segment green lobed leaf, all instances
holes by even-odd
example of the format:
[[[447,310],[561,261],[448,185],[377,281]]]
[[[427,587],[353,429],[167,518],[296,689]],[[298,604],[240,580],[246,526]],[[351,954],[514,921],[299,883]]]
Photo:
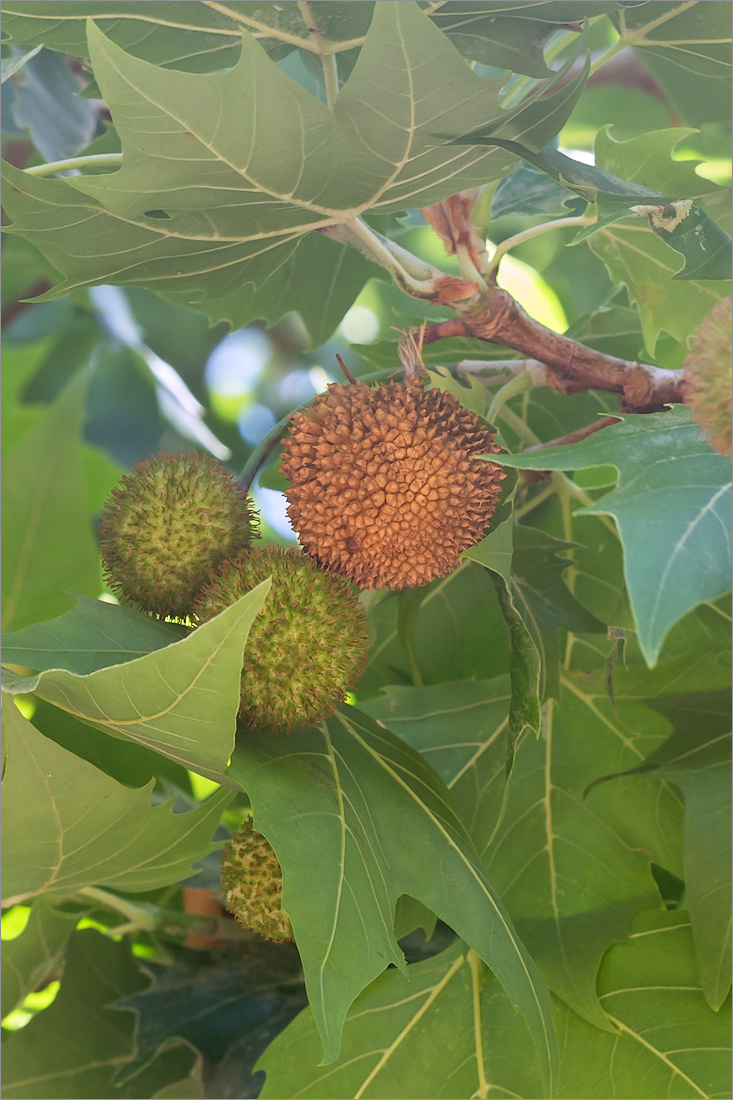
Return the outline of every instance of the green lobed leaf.
[[[12,940],[3,942],[2,961],[2,1014],[3,1018],[22,1004],[27,995],[52,978],[61,967],[69,938],[74,930],[79,915],[55,911],[50,901],[40,895],[33,902],[26,927],[22,933]]]
[[[540,685],[542,672],[540,654],[529,630],[513,599],[510,569],[512,559],[514,526],[512,502],[516,486],[512,484],[492,517],[493,530],[479,543],[465,552],[464,558],[480,563],[489,571],[509,637],[509,663],[512,691],[507,737],[507,772],[512,770],[515,746],[527,726],[540,736]]]
[[[360,709],[392,731],[426,759],[451,792],[458,814],[469,833],[477,852],[485,852],[497,822],[499,807],[506,781],[504,742],[507,734],[511,689],[508,674],[487,681],[465,680],[422,687],[395,685],[384,686],[378,696],[359,702]]]
[[[645,706],[618,698],[619,714],[614,714],[603,685],[586,687],[587,673],[564,674],[560,704],[548,703],[540,742],[528,737],[520,742],[512,775],[506,780],[504,738],[508,717],[507,678],[475,683],[440,684],[427,688],[391,687],[363,706],[427,758],[448,785],[487,867],[546,981],[555,992],[596,1027],[609,1028],[595,991],[598,962],[609,945],[626,938],[629,920],[642,905],[653,903],[656,894],[649,871],[650,857],[676,873],[683,869],[675,841],[681,833],[681,799],[659,782],[640,793],[638,783],[626,778],[624,790],[609,783],[584,799],[585,788],[603,773],[603,760],[628,759],[635,767],[669,735],[669,723]]]
[[[54,669],[23,678],[4,673],[4,686],[13,693],[32,692],[84,722],[143,745],[218,782],[226,782],[225,770],[234,745],[235,718],[239,703],[243,654],[251,623],[263,605],[271,582],[266,581],[242,597],[239,601],[183,639],[140,658],[85,675]]]
[[[648,224],[653,233],[685,258],[684,265],[672,277],[676,279],[723,280],[731,277],[731,239],[702,207],[691,201],[692,197],[721,194],[724,189],[718,189],[693,171],[698,161],[676,161],[671,158],[679,142],[694,131],[679,129],[656,131],[624,141],[614,140],[607,126],[597,134],[594,146],[597,159],[607,167],[653,186],[662,193],[674,194],[684,201],[668,205],[642,204],[639,213],[648,206]]]
[[[607,171],[657,191],[661,195],[671,195],[677,198],[699,198],[726,191],[695,172],[696,166],[701,163],[699,159],[683,160],[675,159],[674,155],[682,141],[698,131],[690,127],[673,127],[650,131],[645,134],[622,138],[616,136],[614,127],[604,126],[597,131],[594,141],[594,154]]]
[[[718,301],[729,293],[727,281],[699,282],[674,281],[678,263],[666,244],[648,227],[624,222],[606,226],[589,240],[590,248],[604,263],[616,285],[627,287],[631,299],[639,310],[646,348],[650,356],[655,355],[662,332],[667,332],[684,346],[689,336],[709,314]]]
[[[233,327],[256,320],[264,321],[269,328],[289,312],[299,312],[309,334],[308,348],[318,348],[330,338],[347,311],[370,278],[384,278],[384,270],[369,261],[352,247],[338,244],[315,231],[298,238],[294,247],[271,277],[256,283],[249,282],[223,297],[205,304],[205,312],[211,324],[226,320]],[[190,289],[179,293],[170,290],[165,297],[184,306],[197,305],[190,301]]]
[[[518,156],[589,203],[598,205],[598,221],[579,231],[573,243],[590,238],[632,215],[636,218],[648,216],[648,230],[684,257],[683,267],[671,275],[676,278],[720,281],[731,278],[730,238],[705,210],[688,198],[679,201],[690,189],[689,177],[694,174],[687,162],[674,164],[676,171],[669,172],[669,153],[689,131],[683,130],[664,131],[632,138],[625,144],[634,146],[634,157],[627,165],[629,179],[623,179],[606,170],[608,158],[603,156],[602,135],[609,130],[601,131],[595,145],[597,165],[586,165],[550,147],[535,152],[514,141],[494,139],[490,125],[456,139],[453,144],[497,144]],[[646,180],[656,176],[665,178],[667,198],[647,185]],[[715,190],[713,186],[696,176],[691,194],[700,195]],[[636,249],[629,245],[630,263],[634,271]],[[635,234],[639,228],[634,224],[623,232]],[[653,281],[660,282],[658,271]]]
[[[479,1096],[483,1095],[546,1096],[522,1018],[510,1010],[497,981],[475,955],[459,942],[432,959],[410,965],[406,976],[392,969],[375,980],[355,1002],[347,1017],[341,1054],[336,1064],[319,1066],[320,1042],[311,1010],[305,1010],[274,1040],[257,1065],[268,1074],[260,1096],[264,1099],[295,1095],[322,1100],[347,1097],[440,1096]],[[513,1020],[508,1029],[498,1013]]]
[[[732,112],[731,95],[732,82],[730,73],[709,81],[701,82],[697,73],[682,68],[671,59],[671,55],[648,51],[644,55],[644,65],[664,94],[665,101],[684,125],[700,126],[710,122],[721,136],[730,132]]]
[[[561,1010],[558,1022],[562,1037],[562,1065],[557,1097],[604,1096],[611,1089],[620,1097],[712,1098],[725,1096],[730,1089],[730,1003],[718,1013],[711,1012],[702,994],[687,916],[684,912],[663,912],[657,908],[640,913],[633,922],[629,944],[617,945],[608,952],[601,965],[598,982],[599,996],[618,1032],[610,1034],[592,1030],[568,1009]]]
[[[645,415],[623,415],[620,422],[576,444],[561,446],[532,455],[500,456],[503,463],[521,469],[577,469],[611,464],[619,470],[618,486],[579,514],[611,514],[617,522],[624,549],[624,572],[642,653],[653,668],[667,632],[682,616],[699,604],[716,599],[730,590],[731,558],[730,510],[730,462],[711,448],[692,421],[686,406],[674,406],[669,412]]]
[[[574,549],[574,545],[533,528],[518,524],[514,530],[514,552],[512,562],[513,595],[521,610],[541,659],[542,679],[540,687],[540,698],[559,697],[559,666],[560,662],[557,632],[561,629],[577,633],[606,631],[606,627],[580,604],[565,583],[562,575],[573,562],[558,556],[560,552]]]
[[[7,90],[10,94],[6,110],[14,121],[18,130],[26,133],[43,160],[50,162],[75,156],[93,140],[99,119],[98,111],[94,103],[78,96],[79,83],[64,59],[52,51],[44,50],[26,64]]]
[[[393,969],[380,977],[358,998],[346,1021],[343,1052],[337,1063],[325,1068],[318,1065],[319,1045],[310,1010],[303,1012],[268,1049],[258,1065],[267,1072],[262,1099],[293,1095],[316,1098],[416,1096],[510,1096],[530,1098],[546,1096],[533,1059],[528,1055],[526,1026],[510,1006],[497,982],[456,944],[435,958],[409,967],[409,980]],[[660,1097],[723,1097],[729,1089],[729,1005],[718,1015],[706,1006],[697,982],[689,927],[684,913],[667,913],[657,910],[644,911],[634,921],[630,944],[612,947],[603,960],[599,981],[601,996],[614,1015],[618,1032],[599,1031],[558,1001],[555,1012],[562,1031],[562,1058],[558,1091],[551,1094],[563,1098],[616,1096],[650,1100]]]
[[[628,287],[629,297],[639,310],[646,348],[654,356],[661,330],[665,330],[686,347],[689,335],[709,313],[719,299],[730,294],[729,273],[716,266],[708,276],[703,265],[701,277],[714,280],[700,283],[675,280],[686,269],[693,273],[697,263],[706,264],[708,253],[702,249],[688,248],[688,228],[701,227],[701,238],[712,254],[725,245],[712,214],[720,203],[717,220],[729,225],[729,199],[725,189],[718,189],[694,173],[694,162],[674,161],[673,151],[689,130],[669,129],[617,142],[606,129],[599,132],[595,144],[597,165],[624,172],[633,180],[640,180],[683,199],[706,196],[701,206],[696,203],[673,229],[672,237],[660,224],[656,233],[653,226],[627,221],[607,225],[590,238],[589,245],[604,263],[614,284]],[[680,271],[664,244],[679,248],[686,259]],[[641,205],[655,206],[654,201],[639,200]]]
[[[616,7],[615,3],[560,5],[549,3],[504,3],[458,0],[449,0],[430,14],[434,22],[463,54],[485,65],[509,70],[542,79],[550,76],[552,72],[545,63],[543,49],[549,37],[564,25],[571,24],[576,31],[586,15],[599,15]]]
[[[730,734],[715,729],[730,725],[729,697],[726,692],[720,707],[721,713],[714,714],[710,696],[694,699],[694,710],[687,723],[677,729],[665,744],[649,756],[639,771],[675,783],[683,792],[685,803],[684,849],[684,875],[694,943],[706,999],[714,1011],[720,1009],[730,990],[731,948],[730,896],[731,890],[731,802],[730,779],[731,751]],[[699,722],[704,713],[705,726]]]
[[[337,1058],[343,1023],[352,1000],[391,962],[405,969],[393,930],[395,904],[402,893],[417,899],[453,927],[490,965],[527,1021],[545,1076],[551,1073],[553,1042],[548,996],[480,865],[441,781],[419,756],[366,716],[348,706],[319,728],[280,739],[249,731],[239,738],[230,771],[246,791],[253,805],[255,827],[269,839],[283,868],[283,907],[290,916],[306,976],[306,986],[328,1062]]]
[[[488,571],[475,563],[465,562],[445,578],[438,579],[423,589],[414,635],[414,644],[418,668],[425,683],[435,683],[446,679],[490,677],[508,669],[508,638],[506,628]],[[413,679],[397,630],[398,602],[396,594],[388,593],[371,599],[368,611],[373,638],[367,668],[359,683],[357,691],[359,700],[376,694],[384,683],[412,683]]]
[[[8,905],[45,893],[73,893],[85,886],[98,885],[126,891],[143,891],[174,883],[190,874],[191,863],[212,851],[211,837],[224,807],[233,792],[219,792],[198,809],[186,814],[173,814],[171,803],[153,808],[149,803],[153,782],[140,790],[128,789],[39,733],[20,713],[12,700],[7,699],[3,711],[7,758],[3,781],[2,815],[6,846],[3,886]]]
[[[34,624],[19,631],[5,635],[3,641],[3,662],[23,666],[37,671],[63,669],[82,675],[139,658],[155,650],[163,648],[185,637],[188,632],[184,626],[155,619],[130,608],[80,596],[74,608],[54,620]]]
[[[206,3],[169,0],[120,0],[111,11],[104,0],[70,0],[62,9],[54,2],[25,2],[18,0],[4,10],[4,30],[19,42],[40,41],[50,48],[81,57],[88,57],[85,25],[88,17],[96,20],[110,39],[133,54],[158,65],[194,72],[206,72],[234,65],[239,55],[242,30],[246,29],[270,53],[279,57],[296,48],[317,53],[316,36],[309,33],[304,13],[295,5],[263,1],[254,10],[248,0],[232,0],[218,9]],[[357,5],[310,0],[309,9],[320,32],[318,38],[325,37],[339,49],[347,48],[354,38],[359,46],[372,18],[373,4],[365,2]]]
[[[118,736],[100,736],[99,730],[78,720],[72,715],[56,706],[36,697],[32,717],[34,726],[44,735],[66,750],[87,761],[106,774],[128,787],[142,787],[154,778],[164,786],[169,784],[179,792],[191,792],[191,779],[185,768],[162,755],[134,741]]]
[[[667,58],[681,67],[704,76],[723,77],[729,74],[731,65],[731,14],[729,6],[715,3],[688,3],[684,2],[667,2],[626,5],[619,9],[615,18],[622,39],[641,51],[643,57],[647,53]]]
[[[531,144],[549,140],[562,125],[583,85],[584,73],[551,95],[506,112],[497,103],[502,80],[488,81],[473,74],[457,52],[413,2],[380,2],[356,66],[337,98],[333,112],[283,74],[247,33],[239,62],[226,72],[195,75],[156,67],[123,52],[90,23],[90,51],[96,77],[121,137],[124,160],[115,173],[52,180],[31,177],[7,167],[6,209],[16,222],[12,229],[37,242],[64,278],[48,297],[60,296],[77,286],[106,282],[145,285],[177,298],[184,293],[189,304],[239,324],[273,310],[279,295],[263,286],[288,260],[303,234],[353,219],[367,210],[387,212],[429,203],[499,175],[512,158],[499,149],[461,151],[436,144],[435,125],[461,131],[490,117],[500,131]],[[237,291],[250,282],[261,288],[255,294]],[[104,236],[104,255],[92,242]],[[279,134],[274,156],[270,134]],[[214,133],[212,119],[223,119]],[[148,215],[161,210],[167,217]]]
[[[197,72],[216,70],[236,63],[241,29],[247,29],[273,57],[281,57],[296,48],[319,65],[319,53],[325,40],[339,58],[362,45],[372,17],[374,3],[309,2],[308,18],[318,33],[310,33],[307,19],[297,5],[262,2],[253,10],[250,3],[233,0],[215,10],[205,3],[157,3],[123,0],[110,12],[101,0],[69,0],[61,10],[54,3],[11,1],[4,12],[6,32],[17,42],[39,41],[50,48],[86,57],[85,19],[92,16],[112,40],[135,55],[157,64]],[[591,4],[515,3],[444,3],[438,10],[427,9],[427,14],[463,54],[487,64],[542,78],[551,74],[542,57],[542,48],[549,35],[566,23],[575,24],[585,16],[614,10],[618,4],[595,1]]]
[[[133,1017],[108,1007],[117,999],[140,988],[145,982],[125,942],[114,942],[94,930],[88,929],[75,934],[70,943],[61,987],[53,1004],[3,1043],[3,1093],[8,1099],[29,1100],[42,1095],[63,1098],[90,1098],[115,1095],[110,1087],[116,1070],[132,1055]]]
[[[3,523],[4,527],[3,582],[3,629],[21,628],[34,621],[65,610],[69,603],[68,590],[96,597],[101,589],[101,569],[96,543],[87,511],[82,477],[80,436],[84,419],[84,399],[87,383],[86,374],[79,373],[28,432],[3,464]]]

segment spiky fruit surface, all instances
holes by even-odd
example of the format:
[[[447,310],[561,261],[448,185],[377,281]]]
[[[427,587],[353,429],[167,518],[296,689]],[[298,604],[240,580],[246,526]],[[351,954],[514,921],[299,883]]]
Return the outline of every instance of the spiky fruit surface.
[[[248,547],[253,537],[257,537],[255,512],[233,476],[213,458],[192,452],[164,453],[139,462],[113,492],[104,509],[100,533],[100,549],[108,585],[122,601],[162,617],[186,618],[192,611],[194,599],[211,570]]]
[[[267,602],[251,626],[242,670],[240,715],[247,724],[273,732],[291,731],[313,725],[330,716],[344,700],[346,691],[355,686],[365,663],[370,640],[367,618],[354,591],[340,578],[328,576],[298,550],[266,545],[225,564],[201,591],[194,606],[194,620],[197,625],[214,617],[268,577],[273,579]]]
[[[708,317],[695,330],[690,351],[684,363],[686,373],[685,402],[691,407],[693,418],[708,436],[710,442],[720,453],[731,457],[733,446],[733,400],[732,396],[733,376],[732,362],[733,344],[732,301],[728,298],[715,306]]]
[[[491,432],[453,396],[438,389],[424,390],[420,382],[382,384],[374,390],[363,383],[347,385],[333,384],[305,410],[293,416],[281,471],[289,481],[288,512],[304,550],[327,570],[340,573],[365,588],[418,586],[448,574],[457,566],[461,553],[480,540],[495,509],[504,473],[496,464],[475,457],[499,452]]]
[[[224,848],[221,879],[227,908],[243,926],[270,940],[281,942],[293,941],[293,934],[288,915],[281,909],[282,875],[279,863],[269,842],[253,829],[250,819],[244,821]]]

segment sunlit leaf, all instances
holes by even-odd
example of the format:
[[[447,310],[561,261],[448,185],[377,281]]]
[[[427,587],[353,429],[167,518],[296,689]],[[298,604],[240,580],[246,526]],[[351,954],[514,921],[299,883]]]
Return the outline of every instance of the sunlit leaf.
[[[656,232],[651,215],[646,223],[637,219],[618,221],[593,234],[589,242],[592,249],[604,262],[614,283],[627,286],[631,301],[639,308],[646,347],[653,356],[662,329],[686,345],[687,338],[720,299],[730,294],[730,273],[719,261],[730,262],[730,246],[723,231],[710,214],[721,200],[716,218],[729,228],[729,199],[724,189],[719,189],[694,172],[695,162],[674,160],[673,153],[680,141],[690,131],[669,129],[622,141],[615,140],[609,131],[600,130],[595,143],[597,165],[684,200],[704,196],[703,205],[683,203],[670,214],[671,234],[663,225],[663,218],[658,214]],[[713,281],[683,283],[676,275],[694,281],[699,264],[701,279]],[[681,270],[678,258],[668,251],[669,245],[684,256],[685,262]],[[640,205],[654,207],[654,200],[640,199]]]
[[[139,790],[128,789],[39,733],[18,711],[12,700],[6,700],[3,711],[7,759],[3,780],[3,829],[7,846],[2,890],[13,903],[44,893],[72,893],[82,887],[99,885],[131,891],[143,891],[176,882],[190,873],[191,863],[212,850],[210,839],[231,792],[218,793],[194,812],[173,815],[171,804],[150,807],[151,784]]]
[[[76,606],[58,618],[49,622],[37,623],[16,632],[5,634],[3,641],[3,659],[6,663],[24,666],[36,670],[63,669],[83,675],[103,668],[139,658],[154,650],[162,648],[186,636],[186,628],[178,624],[161,621],[126,607],[78,596]]]
[[[239,704],[242,658],[251,623],[266,599],[270,582],[266,581],[240,599],[237,603],[179,641],[134,660],[85,675],[54,669],[24,678],[4,672],[4,687],[14,693],[32,692],[83,721],[114,734],[129,738],[217,781],[225,781],[224,773],[234,745],[235,719]]]
[[[26,996],[54,976],[61,966],[69,938],[73,932],[78,919],[76,915],[55,911],[47,899],[39,895],[33,903],[26,928],[17,938],[3,943],[2,958],[2,1014],[3,1018],[22,1004]]]

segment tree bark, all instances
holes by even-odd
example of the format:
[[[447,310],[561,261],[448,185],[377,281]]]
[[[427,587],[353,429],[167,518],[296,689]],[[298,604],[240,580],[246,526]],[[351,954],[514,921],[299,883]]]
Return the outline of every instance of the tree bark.
[[[424,345],[449,336],[471,337],[516,350],[546,365],[549,385],[566,395],[594,388],[619,394],[623,412],[660,412],[667,403],[683,403],[683,372],[625,360],[596,351],[569,337],[555,333],[531,318],[509,293],[498,287],[493,287],[483,295],[479,306],[463,313],[461,317],[426,327],[423,336]]]

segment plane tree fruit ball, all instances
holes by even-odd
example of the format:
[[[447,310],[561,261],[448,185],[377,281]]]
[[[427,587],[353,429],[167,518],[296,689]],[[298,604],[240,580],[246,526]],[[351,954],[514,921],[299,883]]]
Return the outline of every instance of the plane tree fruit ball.
[[[233,476],[215,459],[192,451],[160,454],[137,463],[114,490],[104,509],[100,532],[100,547],[106,583],[122,602],[162,618],[186,619],[192,612],[195,596],[212,571],[227,559],[238,555],[258,537],[256,512]]]
[[[724,455],[731,457],[733,446],[732,414],[733,410],[733,370],[732,363],[733,345],[732,299],[726,299],[716,305],[694,332],[690,351],[685,360],[685,401],[691,408],[693,418],[700,426],[714,448]]]
[[[216,616],[266,579],[273,579],[266,602],[252,624],[245,650],[241,684],[240,717],[246,724],[272,733],[289,732],[316,724],[333,714],[345,699],[347,691],[356,686],[367,657],[370,640],[367,618],[355,591],[343,579],[327,575],[297,549],[270,545],[252,550],[223,565],[200,592],[195,602],[193,620],[197,626]]]
[[[304,410],[293,415],[281,469],[288,482],[288,513],[304,550],[325,570],[341,574],[366,589],[421,586],[436,578],[445,576],[456,568],[463,552],[482,539],[499,499],[504,473],[499,465],[481,457],[499,453],[492,431],[454,396],[438,389],[424,389],[419,379],[381,385],[373,389],[364,383],[332,384]]]
[[[232,835],[223,852],[221,876],[225,905],[242,926],[274,942],[291,942],[293,938],[290,920],[281,907],[282,883],[282,871],[274,851],[266,838],[254,830],[251,819],[247,819]]]

